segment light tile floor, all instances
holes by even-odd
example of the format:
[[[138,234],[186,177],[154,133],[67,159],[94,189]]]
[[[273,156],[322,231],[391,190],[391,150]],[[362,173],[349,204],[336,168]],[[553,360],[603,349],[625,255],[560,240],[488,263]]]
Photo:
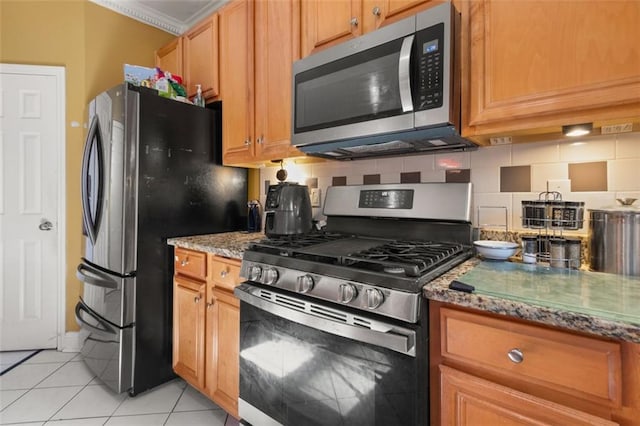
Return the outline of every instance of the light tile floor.
[[[46,349],[0,376],[0,425],[54,425],[63,426],[124,425],[128,426],[147,425],[180,425],[237,426],[238,422],[210,400],[180,379],[176,379],[133,397],[123,394],[115,394],[103,385],[90,371],[77,353],[66,353]],[[0,360],[3,368],[12,363],[12,356],[19,356],[10,352],[0,353]]]

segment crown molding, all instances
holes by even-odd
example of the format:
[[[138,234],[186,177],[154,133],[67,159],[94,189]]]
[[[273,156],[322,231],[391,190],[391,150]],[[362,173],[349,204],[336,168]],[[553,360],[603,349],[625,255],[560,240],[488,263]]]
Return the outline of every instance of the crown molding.
[[[88,0],[98,5],[109,9],[115,12],[155,27],[175,35],[180,35],[190,28],[200,20],[212,13],[229,0],[213,0],[204,7],[195,12],[186,20],[180,20],[158,11],[145,5],[132,0]]]

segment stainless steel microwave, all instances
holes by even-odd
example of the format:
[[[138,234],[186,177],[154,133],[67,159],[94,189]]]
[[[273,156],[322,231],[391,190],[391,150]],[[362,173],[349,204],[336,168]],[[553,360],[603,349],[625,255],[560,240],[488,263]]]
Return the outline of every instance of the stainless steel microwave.
[[[459,135],[460,107],[459,63],[456,46],[459,15],[450,2],[446,2],[403,20],[297,61],[293,64],[292,144],[309,155],[338,159],[348,159],[425,153],[435,150],[454,150],[475,149],[476,145]]]

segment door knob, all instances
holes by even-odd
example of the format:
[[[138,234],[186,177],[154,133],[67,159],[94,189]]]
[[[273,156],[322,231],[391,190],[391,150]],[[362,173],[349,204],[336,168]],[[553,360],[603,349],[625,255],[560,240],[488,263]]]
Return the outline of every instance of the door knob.
[[[39,224],[39,229],[43,231],[48,231],[52,229],[53,228],[53,224],[49,221],[45,219],[42,219],[40,225]]]

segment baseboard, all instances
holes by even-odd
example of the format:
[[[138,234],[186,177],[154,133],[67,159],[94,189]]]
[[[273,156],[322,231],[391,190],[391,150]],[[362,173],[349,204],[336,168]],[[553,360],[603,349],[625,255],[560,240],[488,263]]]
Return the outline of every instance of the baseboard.
[[[76,332],[66,332],[59,340],[58,351],[67,352],[80,352],[83,344],[85,340],[89,333],[85,330],[81,330]]]

